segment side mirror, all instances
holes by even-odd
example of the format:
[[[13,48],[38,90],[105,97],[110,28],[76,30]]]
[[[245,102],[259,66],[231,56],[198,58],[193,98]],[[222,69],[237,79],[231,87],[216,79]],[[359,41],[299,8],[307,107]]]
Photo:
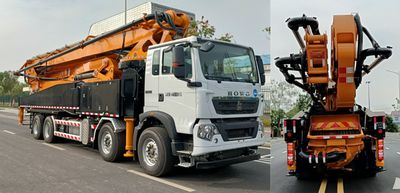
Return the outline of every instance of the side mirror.
[[[256,56],[256,61],[258,68],[260,77],[261,85],[265,85],[265,75],[264,66],[261,56]]]
[[[210,41],[208,41],[202,44],[201,45],[200,50],[204,52],[207,52],[214,48],[215,44]]]
[[[184,56],[184,47],[179,45],[172,48],[172,63],[173,73],[176,78],[180,79],[184,79],[185,77],[185,73]]]

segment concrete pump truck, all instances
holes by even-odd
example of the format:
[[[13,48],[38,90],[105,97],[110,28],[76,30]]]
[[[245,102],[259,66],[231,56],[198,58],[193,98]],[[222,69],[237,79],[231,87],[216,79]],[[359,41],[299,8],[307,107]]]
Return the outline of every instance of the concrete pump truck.
[[[320,34],[316,18],[303,16],[304,17],[289,18],[286,23],[292,31],[301,49],[300,53],[292,54],[288,57],[277,58],[275,64],[283,74],[287,82],[296,86],[307,92],[312,100],[312,105],[302,118],[284,120],[284,137],[287,144],[287,165],[289,174],[294,175],[301,179],[310,177],[314,174],[321,173],[330,170],[336,170],[353,171],[356,175],[367,176],[375,176],[377,172],[383,171],[384,159],[385,117],[369,115],[367,109],[355,103],[356,89],[360,86],[363,77],[384,60],[392,56],[391,47],[380,47],[366,28],[362,25],[358,14],[352,15],[334,15],[331,30],[331,37],[329,41],[326,34]],[[371,48],[363,48],[364,34],[372,44]],[[364,64],[367,57],[375,55],[375,59],[368,65]],[[304,29],[304,41],[299,32],[299,27]],[[330,61],[328,57],[328,42],[330,42]]]
[[[96,36],[89,36],[81,42],[29,59],[15,74],[24,77],[31,89],[31,94],[20,101],[19,124],[24,122],[24,112],[30,112],[29,126],[35,139],[42,139],[50,144],[59,138],[72,140],[97,148],[103,159],[112,162],[124,157],[137,159],[146,173],[156,176],[167,174],[175,166],[205,168],[210,168],[259,159],[257,147],[265,142],[262,122],[258,119],[263,110],[263,99],[260,89],[265,80],[262,62],[249,47],[191,36],[185,37],[190,20],[186,14],[172,10],[149,14],[120,27]]]

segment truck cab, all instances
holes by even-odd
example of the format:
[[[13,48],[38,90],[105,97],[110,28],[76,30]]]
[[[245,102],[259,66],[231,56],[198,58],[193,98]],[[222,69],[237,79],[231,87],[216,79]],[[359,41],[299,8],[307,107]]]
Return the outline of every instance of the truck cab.
[[[163,119],[163,125],[172,125],[168,132],[172,140],[172,146],[173,154],[179,156],[180,166],[189,167],[193,166],[200,167],[213,167],[223,164],[234,163],[258,159],[259,155],[256,152],[257,147],[265,142],[262,123],[259,118],[263,111],[263,97],[261,93],[261,85],[265,82],[263,64],[254,54],[252,48],[220,41],[204,39],[193,36],[149,47],[146,63],[145,78],[145,92],[144,111],[140,118],[140,122],[134,133],[138,135],[145,122],[155,117],[159,120]]]

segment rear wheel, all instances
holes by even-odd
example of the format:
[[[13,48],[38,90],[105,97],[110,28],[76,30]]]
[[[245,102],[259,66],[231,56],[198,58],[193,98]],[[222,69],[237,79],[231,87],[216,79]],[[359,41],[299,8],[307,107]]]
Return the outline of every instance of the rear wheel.
[[[296,166],[297,164],[296,169],[296,173],[295,173],[298,180],[305,180],[310,178],[309,172],[310,172],[312,171],[308,171],[304,170],[305,165],[300,162],[302,161],[297,161]]]
[[[38,140],[41,139],[43,139],[43,122],[44,116],[40,114],[36,114],[33,119],[32,126],[32,133],[34,138]]]
[[[377,171],[376,162],[375,151],[372,150],[372,140],[370,139],[365,139],[364,142],[364,150],[360,152],[360,153],[355,161],[356,173],[359,177],[372,177],[376,176]]]
[[[105,161],[113,162],[118,161],[123,157],[125,141],[125,133],[123,132],[115,133],[113,127],[111,123],[105,123],[101,128],[98,137],[98,148],[100,153],[102,157]]]
[[[53,121],[51,116],[49,116],[45,118],[43,125],[43,137],[45,142],[50,143],[54,142],[55,138],[54,133],[54,126]]]
[[[143,131],[139,139],[138,146],[138,151],[139,161],[141,166],[145,171],[147,173],[154,176],[160,176],[164,175],[168,173],[173,169],[175,162],[175,157],[173,157],[171,147],[171,140],[168,135],[164,128],[156,127],[150,127]]]
[[[306,161],[308,160],[301,159],[299,155],[297,155],[296,168],[296,173],[295,173],[298,180],[307,180],[312,179],[316,177],[316,172],[314,168]]]

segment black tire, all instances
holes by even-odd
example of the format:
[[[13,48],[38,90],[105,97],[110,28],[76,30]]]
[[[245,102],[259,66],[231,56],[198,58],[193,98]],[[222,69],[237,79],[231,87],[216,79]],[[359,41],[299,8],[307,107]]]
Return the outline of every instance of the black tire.
[[[41,114],[36,114],[33,119],[32,126],[32,133],[34,138],[38,140],[43,139],[43,124],[44,116]]]
[[[297,180],[308,180],[313,179],[315,175],[315,171],[309,164],[309,163],[302,159],[298,156],[297,155],[296,168],[296,172],[295,174],[297,178]]]
[[[114,162],[118,161],[122,158],[124,153],[125,137],[125,132],[114,133],[114,129],[112,123],[106,123],[102,125],[102,126],[99,133],[97,143],[98,141],[98,149],[100,153],[100,154],[104,160],[110,162]]]
[[[375,177],[377,172],[376,162],[375,151],[372,150],[372,140],[370,139],[365,139],[364,142],[364,150],[360,152],[356,159],[353,161],[355,165],[356,171],[356,175],[359,177],[364,177],[368,178],[371,177]]]
[[[151,127],[144,130],[139,139],[138,146],[138,152],[139,162],[141,166],[147,174],[154,176],[160,176],[165,175],[171,172],[176,162],[176,157],[172,156],[171,144],[171,140],[168,135],[167,131],[163,128],[157,127]],[[157,157],[154,158],[154,153],[157,153]],[[152,149],[154,152],[149,151]]]
[[[43,137],[45,142],[50,143],[51,143],[55,141],[54,130],[54,126],[53,121],[51,117],[52,116],[49,116],[45,118],[43,125]]]

